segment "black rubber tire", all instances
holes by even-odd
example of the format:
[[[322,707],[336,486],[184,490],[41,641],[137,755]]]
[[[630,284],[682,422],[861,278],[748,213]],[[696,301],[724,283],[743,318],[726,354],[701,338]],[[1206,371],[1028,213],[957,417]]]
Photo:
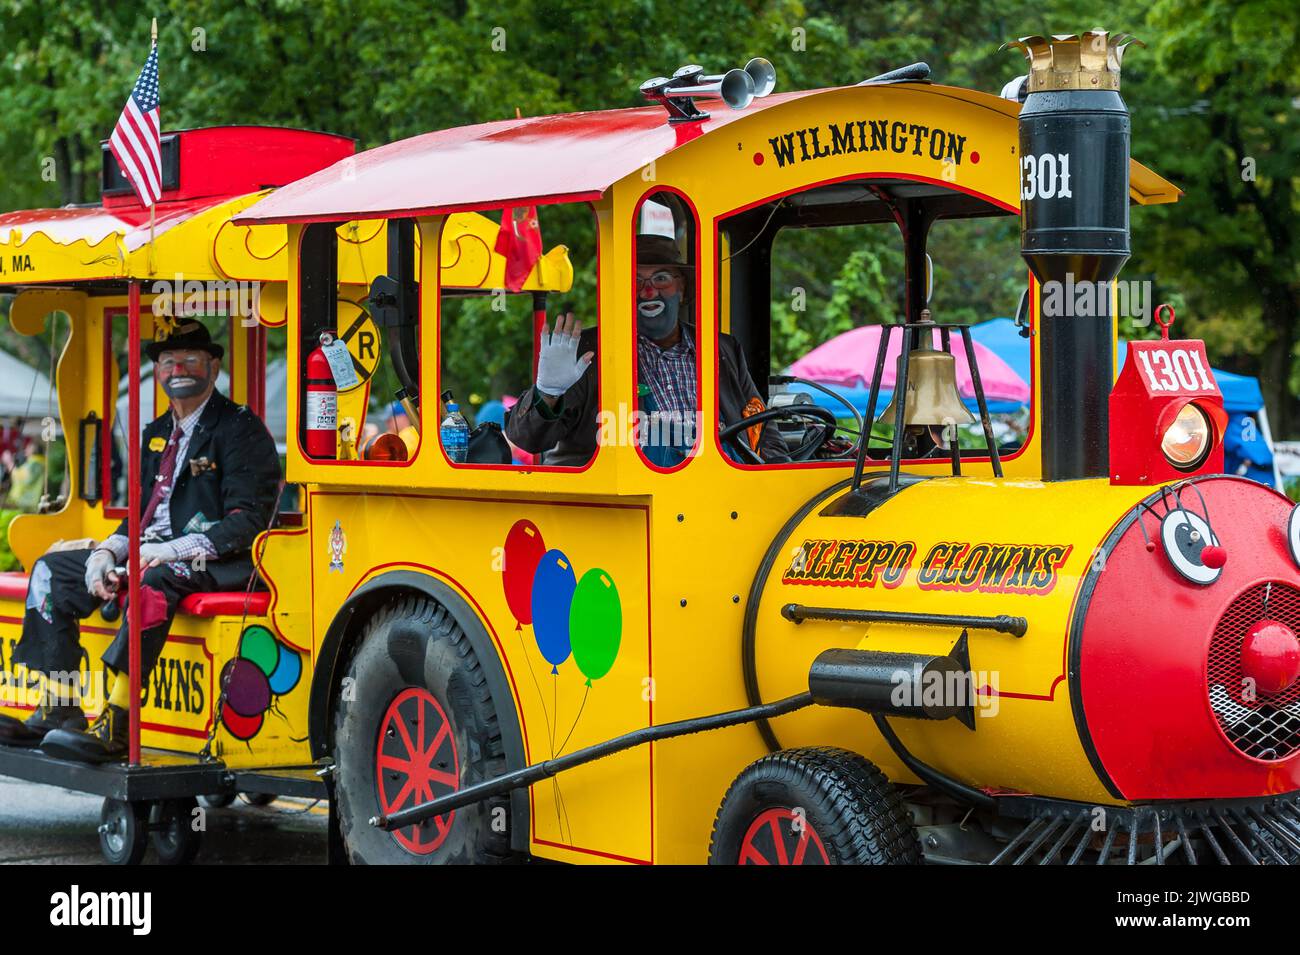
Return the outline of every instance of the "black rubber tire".
[[[417,853],[400,843],[394,834],[369,825],[369,819],[381,812],[376,775],[379,734],[390,706],[408,689],[426,690],[445,713],[459,766],[458,789],[496,777],[506,772],[506,757],[496,709],[485,674],[463,630],[448,609],[425,596],[409,596],[380,608],[368,622],[346,669],[343,684],[350,692],[336,692],[333,751],[336,767],[336,813],[349,860],[354,864],[458,864],[511,862],[508,797],[502,796],[456,810],[443,840],[431,852]]]
[[[167,865],[185,865],[193,862],[198,853],[202,839],[202,833],[193,828],[196,801],[191,797],[158,801],[152,804],[149,811],[149,839],[160,864]]]
[[[270,793],[255,793],[243,792],[239,795],[246,804],[256,807],[262,807],[269,806],[278,797],[274,794]]]
[[[899,792],[874,764],[854,752],[828,747],[780,750],[751,764],[731,783],[715,819],[709,857],[710,864],[726,865],[739,863],[744,839],[751,826],[767,810],[802,810],[803,818],[822,843],[829,864],[846,865],[919,864],[924,860],[917,834]]]
[[[101,821],[99,835],[101,852],[106,862],[111,865],[140,865],[148,848],[147,816],[147,805],[142,803],[130,803],[107,797],[101,808]]]
[[[211,794],[201,795],[197,797],[200,805],[208,809],[220,809],[229,807],[234,801],[236,795],[232,793],[219,793],[217,794]]]

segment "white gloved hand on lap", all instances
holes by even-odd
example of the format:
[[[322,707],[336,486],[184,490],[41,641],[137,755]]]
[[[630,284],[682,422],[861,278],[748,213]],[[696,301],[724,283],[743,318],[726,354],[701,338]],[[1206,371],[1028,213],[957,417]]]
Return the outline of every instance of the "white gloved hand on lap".
[[[571,313],[557,317],[553,331],[543,326],[539,351],[536,384],[537,391],[551,397],[559,397],[569,390],[584,374],[594,358],[594,352],[587,352],[580,359],[577,354],[579,338],[582,328],[581,323]]]
[[[85,585],[88,592],[96,596],[101,596],[108,591],[105,581],[109,573],[115,566],[116,560],[113,554],[103,549],[96,549],[87,559],[85,575]]]

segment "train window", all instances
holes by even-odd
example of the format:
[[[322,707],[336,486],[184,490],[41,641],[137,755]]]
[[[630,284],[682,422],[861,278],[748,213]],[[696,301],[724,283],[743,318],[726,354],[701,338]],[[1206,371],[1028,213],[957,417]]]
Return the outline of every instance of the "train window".
[[[636,352],[634,388],[637,404],[632,437],[645,464],[657,470],[672,470],[685,465],[700,447],[698,429],[700,419],[699,304],[697,220],[687,197],[674,191],[660,190],[645,196],[635,210],[635,279],[631,307],[636,325]]]
[[[833,182],[758,203],[721,219],[718,233],[720,332],[737,340],[766,405],[755,420],[728,421],[724,381],[719,381],[720,446],[738,466],[807,464],[845,467],[855,458],[859,440],[869,434],[868,456],[887,459],[893,436],[893,379],[903,335],[893,331],[871,421],[867,421],[872,383],[885,325],[918,318],[927,307],[936,323],[976,324],[1005,316],[1015,338],[1013,317],[1027,273],[1020,259],[1015,219],[985,201],[941,187],[889,180]],[[931,361],[936,378],[951,383],[937,412],[959,424],[922,429],[904,444],[906,459],[949,458],[954,434],[964,454],[978,458],[985,445],[960,333],[934,331],[932,348],[955,353]],[[990,355],[993,371],[982,374],[995,432],[1005,452],[1022,446],[1029,419],[1029,393],[997,355],[977,344],[977,362]],[[990,382],[998,382],[997,402]]]
[[[928,244],[932,267],[930,307],[937,322],[958,322],[971,326],[977,362],[994,433],[1001,455],[1013,454],[1026,443],[1031,423],[1032,368],[1027,305],[1028,270],[1020,255],[1019,220],[1013,216],[987,218],[940,219],[931,226]],[[985,439],[978,421],[961,426],[959,431],[962,450],[986,448]],[[979,414],[966,364],[958,356],[959,392],[970,413]]]
[[[30,367],[22,366],[20,415],[0,421],[0,489],[7,520],[16,512],[58,511],[66,497],[68,467],[65,431],[60,427],[55,368],[71,336],[72,320],[67,312],[55,311],[47,316],[42,334],[19,341],[19,355]],[[0,559],[0,569],[14,569],[19,566],[11,554]]]
[[[304,456],[317,463],[404,467],[419,454],[424,428],[437,426],[422,419],[436,414],[437,402],[427,400],[421,387],[419,289],[421,278],[415,227],[412,220],[371,220],[355,223],[317,223],[303,228],[300,249],[300,390],[296,439]],[[372,274],[362,247],[387,238],[389,274]]]
[[[460,422],[438,430],[443,452],[453,466],[582,469],[589,465],[598,448],[599,379],[595,368],[598,335],[597,224],[589,204],[559,204],[476,213],[453,214],[444,219],[441,234],[439,369],[440,423],[449,417],[449,402],[455,403],[469,435],[456,435]]]

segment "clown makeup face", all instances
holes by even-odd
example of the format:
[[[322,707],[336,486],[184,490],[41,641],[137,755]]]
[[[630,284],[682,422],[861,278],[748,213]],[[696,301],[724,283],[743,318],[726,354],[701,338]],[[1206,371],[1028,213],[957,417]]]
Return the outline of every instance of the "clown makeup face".
[[[670,336],[677,326],[683,288],[683,283],[679,270],[671,266],[640,265],[637,269],[637,324],[639,334],[658,342]]]
[[[202,395],[213,385],[219,371],[219,361],[205,351],[194,349],[163,350],[157,364],[158,380],[164,392],[172,399],[187,399]]]

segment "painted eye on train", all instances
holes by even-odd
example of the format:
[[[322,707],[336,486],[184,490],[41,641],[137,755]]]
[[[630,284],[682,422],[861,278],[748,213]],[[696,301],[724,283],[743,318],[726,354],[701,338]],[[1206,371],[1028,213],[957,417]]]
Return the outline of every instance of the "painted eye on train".
[[[1291,510],[1288,520],[1287,529],[1287,537],[1290,555],[1295,563],[1300,567],[1300,503]]]
[[[1222,572],[1224,552],[1207,521],[1198,514],[1179,508],[1169,512],[1161,521],[1160,534],[1164,552],[1175,570],[1183,577],[1193,583],[1204,586],[1215,582]]]

